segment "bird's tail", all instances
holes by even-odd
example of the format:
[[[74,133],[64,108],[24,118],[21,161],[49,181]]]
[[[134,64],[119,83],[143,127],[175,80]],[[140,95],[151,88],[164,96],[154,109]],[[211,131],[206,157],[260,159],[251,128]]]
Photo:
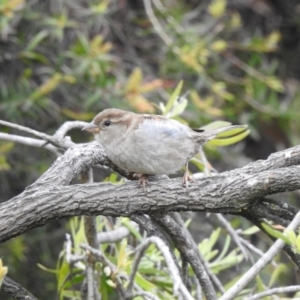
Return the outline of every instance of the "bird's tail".
[[[203,127],[200,129],[196,129],[195,131],[200,133],[199,136],[200,139],[204,138],[207,142],[211,141],[210,144],[213,144],[219,146],[224,146],[232,144],[237,142],[241,140],[247,136],[250,132],[247,125],[237,125],[225,126],[217,128],[212,127],[210,125]]]

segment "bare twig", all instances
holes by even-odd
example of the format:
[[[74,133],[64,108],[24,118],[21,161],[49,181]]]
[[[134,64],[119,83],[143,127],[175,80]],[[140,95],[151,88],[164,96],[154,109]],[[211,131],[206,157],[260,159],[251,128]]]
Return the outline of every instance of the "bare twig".
[[[83,267],[83,266],[80,262],[84,260],[86,256],[84,255],[76,255],[72,254],[72,243],[70,234],[66,233],[66,240],[65,244],[66,256],[66,260],[68,264],[73,265],[80,269],[84,268]]]
[[[249,258],[249,254],[247,250],[242,243],[240,237],[232,227],[231,225],[225,218],[222,214],[216,214],[217,219],[218,219],[228,232],[241,251],[246,260],[250,259]]]
[[[196,287],[195,292],[196,292],[195,296],[195,300],[202,300],[202,289],[200,284],[196,277],[197,276],[193,276],[193,280]]]
[[[130,232],[128,228],[124,226],[122,226],[114,230],[106,232],[98,232],[97,237],[98,243],[102,244],[105,243],[113,243],[121,240],[126,237],[130,234]],[[132,221],[132,226],[137,227],[139,227],[133,222]]]
[[[130,296],[130,299],[133,299],[137,297],[142,297],[146,300],[160,300],[159,298],[152,294],[148,292],[144,291],[138,291],[140,292],[136,292]]]
[[[87,126],[87,122],[79,121],[68,121],[64,123],[60,127],[55,133],[53,136],[54,137],[58,139],[59,139],[63,140],[67,132],[73,129],[78,128],[83,128],[86,124]]]
[[[257,300],[263,298],[267,296],[276,295],[274,294],[292,293],[299,292],[300,290],[300,285],[290,285],[292,286],[287,286],[279,288],[275,288],[249,297],[248,297],[243,300]],[[297,299],[295,298],[292,299],[296,300]],[[282,298],[277,298],[280,299]],[[297,298],[298,299],[300,299],[300,298]]]
[[[51,144],[49,144],[45,145],[45,141],[28,137],[21,136],[17,135],[9,134],[0,132],[0,140],[10,141],[12,142],[21,144],[33,147],[41,148],[42,147],[47,150],[48,150],[53,153],[57,156],[60,156],[61,154],[58,148]]]
[[[300,291],[300,285],[296,285],[298,286],[291,286],[276,288],[271,289],[267,291],[262,292],[253,296],[248,297],[243,300],[257,300],[263,298],[267,296],[272,296],[270,295],[286,293],[296,292]],[[297,299],[299,299],[298,297]]]
[[[164,42],[166,45],[171,46],[173,43],[172,39],[166,34],[163,28],[157,19],[153,11],[151,3],[151,0],[143,0],[145,8],[146,13],[156,32]]]
[[[263,256],[264,254],[261,250],[256,247],[250,242],[242,237],[240,237],[240,241],[250,250],[256,254],[260,256]],[[274,260],[271,262],[274,267],[278,266],[277,265],[277,264]],[[250,260],[254,265],[253,257],[250,256]]]
[[[1,120],[0,121],[0,125],[6,126],[11,128],[16,129],[20,131],[28,133],[44,140],[48,142],[54,144],[52,145],[58,146],[64,148],[68,148],[75,145],[71,140],[66,138],[67,139],[56,138],[46,134],[32,129],[24,126],[19,125],[9,122]]]

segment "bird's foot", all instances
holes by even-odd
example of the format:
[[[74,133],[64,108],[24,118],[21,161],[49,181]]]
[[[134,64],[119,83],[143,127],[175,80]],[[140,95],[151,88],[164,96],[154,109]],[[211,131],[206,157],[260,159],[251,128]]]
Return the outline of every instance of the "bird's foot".
[[[133,178],[134,178],[138,180],[139,187],[143,186],[143,190],[145,193],[146,189],[146,185],[150,185],[149,184],[148,176],[150,176],[146,174],[142,174],[135,173],[133,174]]]
[[[188,188],[188,183],[191,182],[195,182],[195,181],[191,175],[190,176],[188,170],[186,170],[183,176],[183,186],[187,188]]]

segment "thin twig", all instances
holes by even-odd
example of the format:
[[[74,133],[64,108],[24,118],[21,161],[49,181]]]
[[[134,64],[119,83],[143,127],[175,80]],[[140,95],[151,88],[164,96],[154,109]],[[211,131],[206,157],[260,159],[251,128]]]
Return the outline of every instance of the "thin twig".
[[[137,297],[142,297],[147,300],[149,299],[152,300],[160,300],[159,298],[152,294],[148,292],[144,291],[138,291],[140,292],[136,292],[129,298],[132,299],[133,299]]]
[[[75,145],[70,139],[66,139],[62,140],[63,139],[57,139],[51,136],[46,134],[32,129],[24,126],[19,125],[9,122],[2,120],[0,120],[0,125],[6,126],[20,131],[28,133],[32,135],[40,138],[48,142],[60,147],[64,148],[68,148]]]
[[[86,276],[87,292],[87,300],[94,300],[94,283],[93,266],[91,264],[87,264],[86,272]]]
[[[97,237],[98,243],[102,244],[105,243],[113,243],[117,242],[130,235],[130,231],[127,227],[123,226],[120,227],[114,230],[106,232],[101,232],[97,233]],[[137,228],[139,226],[132,222],[132,226]]]
[[[66,233],[65,251],[66,253],[65,257],[68,264],[73,265],[80,269],[83,269],[83,265],[79,262],[83,262],[81,261],[85,260],[85,255],[76,255],[72,254],[72,243],[70,234]]]
[[[163,28],[157,19],[152,8],[151,1],[152,0],[143,0],[145,8],[146,13],[156,32],[164,42],[166,45],[171,46],[173,43],[172,39],[166,34]]]
[[[79,121],[66,121],[68,122],[64,122],[58,129],[53,136],[54,137],[58,139],[62,139],[63,140],[67,132],[73,129],[78,128],[82,129],[81,128],[88,124],[87,122]]]
[[[256,247],[252,245],[252,243],[242,237],[240,237],[241,242],[248,248],[256,254],[260,256],[263,256],[264,254],[261,250]],[[277,264],[274,260],[270,263],[275,267],[277,266]],[[251,260],[254,265],[253,259],[251,256]]]
[[[48,150],[58,156],[62,155],[58,148],[51,144],[49,144],[45,145],[45,141],[28,137],[21,136],[17,135],[9,134],[0,132],[0,140],[10,141],[12,142],[21,144],[33,147],[42,148]]]
[[[217,218],[226,229],[239,248],[247,261],[249,258],[249,254],[246,248],[242,245],[241,239],[240,237],[232,227],[231,225],[225,218],[222,214],[219,213],[215,215]]]
[[[193,276],[193,280],[196,287],[195,290],[196,294],[195,295],[195,300],[202,300],[202,289],[200,284],[199,281],[198,281],[196,276]]]
[[[257,300],[270,295],[286,293],[296,292],[300,291],[300,285],[296,285],[298,286],[291,286],[276,288],[271,289],[267,291],[262,292],[253,296],[248,297],[243,300]],[[294,299],[296,299],[295,297]],[[299,299],[298,297],[297,299]]]
[[[266,82],[268,79],[268,77],[258,71],[245,63],[237,57],[235,56],[231,53],[227,52],[223,52],[222,54],[226,59],[239,68],[244,71],[251,76],[263,82]]]

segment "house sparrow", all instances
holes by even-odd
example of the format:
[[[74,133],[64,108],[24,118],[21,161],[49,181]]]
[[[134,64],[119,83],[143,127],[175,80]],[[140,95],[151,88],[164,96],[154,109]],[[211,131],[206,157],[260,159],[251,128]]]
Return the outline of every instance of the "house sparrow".
[[[81,129],[89,132],[94,133],[95,138],[105,149],[108,157],[113,163],[124,170],[134,174],[139,180],[139,185],[143,185],[144,189],[150,175],[158,175],[175,173],[185,165],[185,172],[183,178],[183,185],[187,187],[189,182],[194,182],[193,178],[188,174],[188,162],[192,158],[199,152],[200,147],[220,133],[237,128],[245,128],[245,126],[229,126],[221,128],[208,130],[192,129],[174,120],[158,115],[138,114],[118,109],[106,109],[94,117],[93,121]]]

